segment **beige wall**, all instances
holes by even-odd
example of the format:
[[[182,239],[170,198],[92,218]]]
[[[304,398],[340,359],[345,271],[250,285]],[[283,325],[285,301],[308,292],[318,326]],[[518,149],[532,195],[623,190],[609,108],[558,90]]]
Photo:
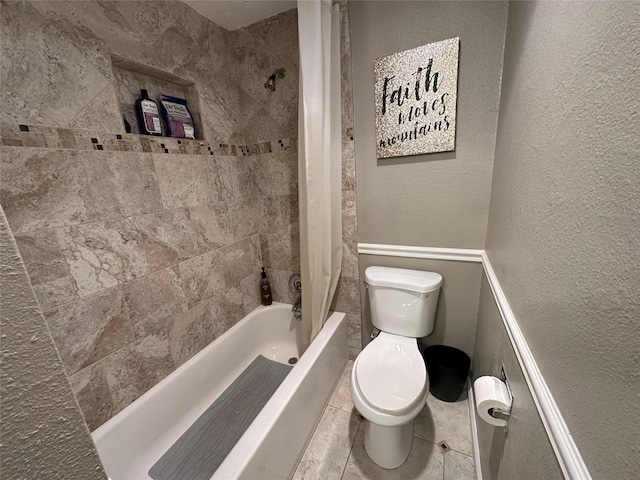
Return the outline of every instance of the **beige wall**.
[[[640,5],[636,2],[511,2],[510,6],[502,94],[487,241],[488,255],[528,343],[593,478],[636,478],[640,469],[638,442],[640,435],[640,359],[638,355],[640,336],[638,289],[640,282],[640,230],[638,226],[640,163],[638,103],[640,84],[637,61],[640,57]],[[507,462],[525,463],[514,450]]]
[[[0,351],[2,366],[0,373],[0,395],[2,399],[0,422],[2,426],[0,478],[13,479],[23,478],[28,479],[44,478],[66,480],[85,480],[106,478],[86,424],[69,384],[63,366],[37,302],[2,208],[0,208],[0,310],[0,328],[2,332]]]
[[[438,247],[484,248],[499,100],[507,9],[504,2],[389,2],[357,1],[349,3],[353,62],[355,155],[358,202],[358,242]],[[375,159],[375,123],[373,93],[373,62],[376,58],[456,36],[460,36],[460,47],[456,150],[452,152],[382,160]],[[448,344],[473,354],[481,266],[447,261],[420,261],[359,255],[360,280],[364,278],[364,269],[371,264],[438,271],[444,276],[444,286],[438,309],[434,333],[423,340],[425,344]],[[363,344],[368,343],[372,326],[364,286],[360,281]]]
[[[507,9],[506,2],[488,2],[356,1],[349,4],[352,28],[353,73],[358,205],[358,235],[359,242],[439,247],[484,248],[498,112]],[[456,148],[454,152],[376,160],[373,62],[376,58],[456,36],[460,36]]]
[[[295,10],[231,34],[180,2],[162,2],[9,2],[2,5],[2,121],[0,130],[2,152],[0,200],[25,263],[29,277],[86,420],[93,430],[157,383],[258,305],[259,265],[268,266],[275,300],[289,300],[288,276],[299,269],[297,218],[297,150],[294,136],[297,113],[297,24]],[[134,98],[129,85],[117,85],[110,64],[112,54],[195,82],[200,98],[200,111],[205,140],[200,142],[124,134],[116,98]],[[262,85],[275,68],[286,65],[288,73],[270,96]]]

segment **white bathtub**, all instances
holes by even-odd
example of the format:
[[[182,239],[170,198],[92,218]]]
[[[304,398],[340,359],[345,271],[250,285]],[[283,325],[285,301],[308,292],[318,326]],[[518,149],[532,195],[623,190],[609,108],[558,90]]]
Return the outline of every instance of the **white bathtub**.
[[[312,343],[303,353],[296,338],[299,325],[292,317],[290,305],[276,303],[268,307],[259,307],[129,406],[92,433],[93,438],[108,476],[113,480],[149,480],[148,471],[182,434],[259,354],[285,364],[291,356],[301,358],[214,474],[212,479],[289,479],[299,459],[348,358],[346,319],[344,313],[333,313]]]

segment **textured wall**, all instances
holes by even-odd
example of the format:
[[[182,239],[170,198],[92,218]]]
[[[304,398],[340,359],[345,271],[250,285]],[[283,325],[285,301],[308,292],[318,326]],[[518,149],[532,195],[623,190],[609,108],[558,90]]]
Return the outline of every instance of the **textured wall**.
[[[404,245],[475,248],[484,248],[497,122],[507,10],[506,2],[410,2],[360,1],[350,3],[353,54],[355,130],[357,173],[359,238],[361,242]],[[456,36],[460,36],[456,151],[383,160],[376,160],[375,145],[374,86],[373,63],[375,58]]]
[[[290,273],[299,270],[297,219],[297,152],[295,139],[276,137],[248,145],[241,142],[246,134],[265,140],[244,123],[240,88],[234,83],[236,55],[231,51],[230,34],[178,2],[10,2],[2,7],[2,182],[0,198],[72,386],[91,430],[121,410],[258,305],[258,273],[261,263],[270,267],[274,299],[289,300],[286,282]],[[194,81],[199,91],[205,142],[125,135],[118,113],[116,87],[109,61],[112,53]],[[297,102],[293,99],[277,114],[295,116]],[[283,38],[298,45],[289,20]],[[296,82],[295,74],[285,80]],[[263,75],[272,67],[265,64]]]
[[[476,415],[482,472],[484,480],[540,479],[551,480],[564,478],[545,430],[505,328],[486,277],[482,275],[477,331],[472,366],[474,380],[480,376],[489,375],[499,377],[502,366],[504,367],[514,399],[507,437],[503,428],[493,427]]]
[[[585,461],[594,478],[635,478],[640,470],[640,389],[640,334],[638,290],[640,283],[640,231],[638,227],[640,160],[638,103],[640,44],[640,4],[633,2],[541,2],[512,2],[510,6],[504,74],[487,243],[488,254],[529,345]]]
[[[2,331],[2,339],[0,347],[0,394],[2,401],[0,420],[2,427],[0,477],[8,479],[33,479],[38,478],[74,480],[102,479],[106,478],[100,461],[77,403],[72,392],[61,361],[30,285],[29,280],[4,214],[0,207],[0,279],[2,294],[0,298],[0,327]]]

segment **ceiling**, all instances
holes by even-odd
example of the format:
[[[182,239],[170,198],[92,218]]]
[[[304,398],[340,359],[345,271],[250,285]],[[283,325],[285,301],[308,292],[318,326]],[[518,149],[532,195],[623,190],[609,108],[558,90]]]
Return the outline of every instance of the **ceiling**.
[[[185,3],[207,18],[228,30],[234,30],[243,27],[285,11],[296,8],[296,0],[181,0]]]

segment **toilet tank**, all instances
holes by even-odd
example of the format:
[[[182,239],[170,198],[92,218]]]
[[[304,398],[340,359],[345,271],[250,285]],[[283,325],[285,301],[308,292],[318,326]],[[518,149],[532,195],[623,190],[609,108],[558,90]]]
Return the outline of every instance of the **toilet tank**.
[[[418,338],[427,336],[433,331],[436,308],[440,287],[442,283],[442,277],[439,273],[405,269],[374,266],[365,269],[365,279],[370,303],[371,315],[373,325],[382,331],[408,337]]]

